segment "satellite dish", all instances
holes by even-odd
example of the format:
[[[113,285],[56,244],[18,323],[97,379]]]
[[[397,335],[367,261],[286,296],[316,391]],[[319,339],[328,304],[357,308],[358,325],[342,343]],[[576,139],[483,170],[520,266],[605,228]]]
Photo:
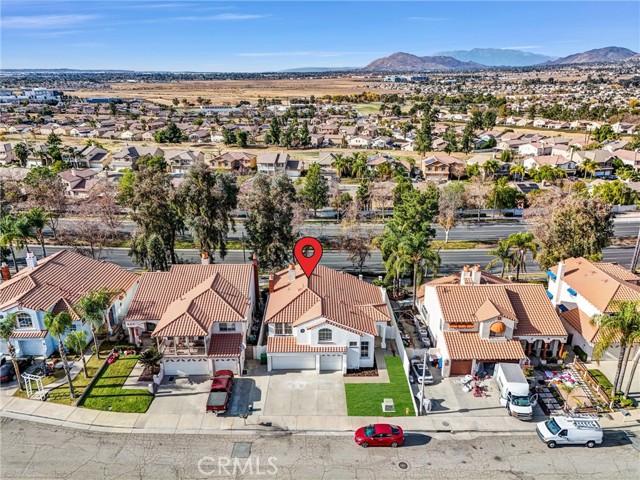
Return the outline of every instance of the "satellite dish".
[[[243,342],[240,346],[240,350],[243,351],[247,350],[246,349],[246,344],[244,343]]]

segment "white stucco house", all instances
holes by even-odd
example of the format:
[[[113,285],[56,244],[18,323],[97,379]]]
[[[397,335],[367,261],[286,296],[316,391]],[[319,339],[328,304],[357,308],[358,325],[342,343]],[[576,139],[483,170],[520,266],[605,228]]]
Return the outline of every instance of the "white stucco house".
[[[386,348],[386,339],[396,335],[391,306],[385,290],[348,274],[318,265],[308,279],[298,264],[292,266],[272,276],[269,283],[269,298],[265,313],[264,322],[268,329],[267,352],[268,370],[293,370],[342,371],[346,373],[348,369],[370,368],[374,366],[374,348],[378,345]]]
[[[113,330],[123,319],[136,289],[138,276],[111,263],[94,260],[74,252],[63,250],[38,261],[31,252],[27,257],[27,267],[13,277],[0,283],[0,320],[5,319],[8,314],[16,313],[16,328],[10,340],[16,350],[17,355],[32,355],[38,357],[49,357],[58,347],[58,341],[49,334],[43,323],[46,312],[60,313],[69,312],[74,320],[72,330],[84,330],[90,333],[90,326],[77,315],[73,308],[78,299],[91,290],[106,288],[120,292],[105,311],[109,331]],[[5,341],[0,341],[0,352],[8,354],[8,346]],[[3,266],[3,279],[10,275],[8,267]]]

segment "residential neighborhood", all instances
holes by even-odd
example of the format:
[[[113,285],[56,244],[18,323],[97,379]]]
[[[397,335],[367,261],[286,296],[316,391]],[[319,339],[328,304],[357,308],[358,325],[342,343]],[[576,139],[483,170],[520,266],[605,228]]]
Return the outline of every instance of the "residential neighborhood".
[[[338,480],[356,478],[635,479],[640,477],[640,5],[636,2],[395,2],[157,1],[3,2],[0,17],[0,477],[15,479],[150,479],[257,478]]]

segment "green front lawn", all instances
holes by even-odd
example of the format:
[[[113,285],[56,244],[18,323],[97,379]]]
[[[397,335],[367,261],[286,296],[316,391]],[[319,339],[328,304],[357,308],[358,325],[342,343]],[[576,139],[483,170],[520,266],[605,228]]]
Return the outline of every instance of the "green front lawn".
[[[399,416],[414,416],[414,410],[409,387],[400,357],[385,357],[390,383],[345,384],[347,407],[348,416],[384,416],[388,417]],[[381,406],[385,398],[394,398],[395,413],[383,413]],[[409,413],[405,413],[408,407]]]
[[[91,409],[117,412],[144,413],[149,408],[154,396],[145,389],[123,389],[122,387],[136,363],[138,358],[137,354],[129,356],[122,356],[106,368],[93,385],[79,406]]]

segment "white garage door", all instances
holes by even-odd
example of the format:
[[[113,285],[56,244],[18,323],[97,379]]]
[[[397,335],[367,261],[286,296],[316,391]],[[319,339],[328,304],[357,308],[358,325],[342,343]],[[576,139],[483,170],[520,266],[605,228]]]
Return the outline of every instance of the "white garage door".
[[[272,369],[276,370],[283,369],[299,370],[310,369],[315,369],[316,366],[315,355],[293,356],[276,356],[272,355]]]
[[[214,362],[215,371],[224,370],[230,370],[236,374],[238,373],[238,363],[237,359],[215,359]]]
[[[320,358],[320,370],[325,371],[329,370],[333,371],[342,370],[343,362],[343,354],[332,354],[334,355],[328,354],[326,355],[322,354]]]
[[[181,376],[200,375],[210,375],[211,373],[208,359],[178,359],[170,358],[162,360],[164,363],[165,375]]]

